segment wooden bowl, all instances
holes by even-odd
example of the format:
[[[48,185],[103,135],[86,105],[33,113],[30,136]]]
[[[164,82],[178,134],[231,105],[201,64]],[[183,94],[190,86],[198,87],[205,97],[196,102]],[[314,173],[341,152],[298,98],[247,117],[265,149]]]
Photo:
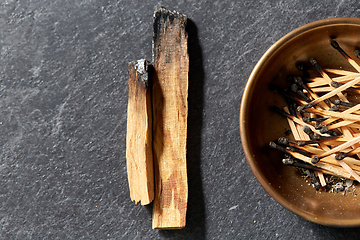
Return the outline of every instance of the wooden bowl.
[[[330,39],[335,39],[344,50],[355,60],[360,63],[353,53],[356,48],[360,49],[360,18],[332,18],[318,21],[305,25],[287,34],[270,47],[255,66],[249,78],[243,94],[240,111],[240,131],[243,148],[248,162],[254,174],[260,183],[271,196],[284,207],[294,213],[308,220],[322,225],[347,227],[352,226],[360,226],[360,195],[351,194],[333,193],[317,191],[304,180],[296,168],[282,164],[283,153],[268,147],[269,142],[285,135],[285,131],[289,129],[286,119],[270,110],[270,106],[276,105],[281,108],[287,105],[281,96],[269,90],[268,86],[270,82],[285,86],[290,85],[286,81],[287,75],[303,75],[295,66],[299,63],[309,63],[309,59],[314,57],[324,69],[328,67],[348,69],[354,71],[349,63],[330,45]],[[360,183],[356,186],[360,190]]]

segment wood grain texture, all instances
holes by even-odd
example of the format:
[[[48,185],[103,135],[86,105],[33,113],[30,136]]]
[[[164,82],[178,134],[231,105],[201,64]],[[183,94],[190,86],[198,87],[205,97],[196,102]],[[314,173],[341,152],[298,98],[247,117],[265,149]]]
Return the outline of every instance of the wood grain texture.
[[[126,148],[127,169],[131,200],[137,204],[141,201],[141,205],[146,205],[152,202],[154,198],[154,173],[153,164],[152,141],[152,118],[151,95],[149,72],[151,68],[146,60],[141,60],[129,63],[129,83],[128,108]]]
[[[169,11],[163,8],[160,8],[155,11],[154,19],[153,54],[154,71],[153,86],[153,114],[154,118],[153,133],[155,177],[155,197],[153,211],[153,229],[176,229],[185,227],[188,196],[187,169],[186,164],[187,123],[188,111],[188,79],[189,63],[186,26],[187,18],[185,15],[175,12]]]

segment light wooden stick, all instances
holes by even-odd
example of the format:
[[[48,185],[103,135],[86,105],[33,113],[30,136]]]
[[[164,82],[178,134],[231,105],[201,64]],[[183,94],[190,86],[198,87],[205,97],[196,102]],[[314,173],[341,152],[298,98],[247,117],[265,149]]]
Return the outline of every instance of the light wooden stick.
[[[187,167],[186,158],[187,128],[188,104],[188,73],[189,69],[188,42],[186,29],[187,17],[183,14],[168,10],[164,8],[158,8],[155,13],[154,18],[153,53],[153,59],[155,71],[153,90],[153,112],[154,120],[153,137],[155,169],[155,179],[156,187],[155,198],[153,208],[153,223],[152,225],[154,229],[177,229],[185,227],[188,197]]]
[[[347,75],[356,74],[356,72],[345,70],[341,69],[325,68],[323,70],[328,73],[330,73],[338,75]]]
[[[154,179],[152,141],[152,116],[150,88],[149,83],[150,83],[149,76],[150,63],[145,60],[139,60],[139,61],[129,63],[129,73],[130,75],[128,84],[129,88],[128,94],[127,125],[126,148],[127,171],[131,200],[137,204],[141,202],[141,205],[148,205],[154,198]]]

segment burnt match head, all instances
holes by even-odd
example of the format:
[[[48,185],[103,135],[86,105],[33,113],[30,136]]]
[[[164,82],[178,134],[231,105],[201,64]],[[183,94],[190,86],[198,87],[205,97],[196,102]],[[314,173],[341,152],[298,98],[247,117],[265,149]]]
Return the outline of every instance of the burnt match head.
[[[301,77],[299,76],[294,76],[294,82],[301,85],[302,83],[303,85],[303,81]]]
[[[321,159],[317,156],[315,156],[311,159],[311,163],[315,164],[319,162],[320,160]]]
[[[302,118],[303,122],[307,123],[311,122],[311,121],[310,117],[304,117]]]
[[[294,83],[294,84],[291,85],[291,89],[293,92],[297,92],[299,89],[298,85]]]
[[[321,122],[317,122],[314,127],[317,131],[318,130],[322,129],[323,126]]]
[[[337,88],[341,85],[339,83],[335,81],[331,81],[331,86],[335,88]]]
[[[340,105],[342,101],[339,99],[334,99],[332,102],[336,105]]]
[[[286,145],[290,144],[289,143],[289,140],[288,139],[284,137],[279,137],[281,138],[277,138],[279,139],[277,140],[279,144]]]
[[[317,60],[314,58],[310,58],[310,60],[309,60],[312,65],[314,65],[318,64]]]
[[[313,135],[314,133],[309,126],[305,125],[304,127],[303,125],[303,131],[308,135]]]
[[[340,153],[336,155],[335,154],[335,159],[339,161],[344,159],[346,156],[346,154],[342,152]]]
[[[360,58],[360,50],[356,49],[354,52],[354,55],[358,58]]]
[[[332,47],[336,49],[340,48],[339,44],[334,40],[330,40],[332,41],[330,43]]]
[[[283,160],[282,158],[282,163],[286,165],[293,165],[294,164],[294,160],[290,158],[284,158]]]
[[[320,133],[324,134],[328,132],[329,131],[327,126],[323,126],[320,130]]]
[[[272,148],[276,149],[277,148],[277,144],[274,142],[269,142],[269,146]]]

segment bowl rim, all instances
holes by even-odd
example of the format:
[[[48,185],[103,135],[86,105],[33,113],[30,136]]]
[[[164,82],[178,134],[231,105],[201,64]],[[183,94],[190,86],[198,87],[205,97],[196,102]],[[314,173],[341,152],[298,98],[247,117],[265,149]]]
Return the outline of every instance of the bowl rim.
[[[301,34],[319,27],[334,25],[360,25],[360,18],[350,17],[338,17],[334,18],[329,18],[315,21],[304,25],[293,30],[282,37],[271,46],[263,55],[257,63],[251,73],[248,79],[241,99],[239,120],[241,141],[244,153],[248,163],[253,173],[262,186],[270,196],[286,209],[303,218],[309,221],[326,226],[345,227],[353,227],[360,226],[360,219],[344,220],[334,219],[322,217],[310,214],[287,201],[279,194],[272,189],[272,187],[265,178],[265,177],[260,174],[258,166],[254,163],[252,153],[250,150],[246,132],[245,124],[247,116],[246,113],[252,86],[253,86],[255,80],[262,67],[273,54],[290,40]]]

